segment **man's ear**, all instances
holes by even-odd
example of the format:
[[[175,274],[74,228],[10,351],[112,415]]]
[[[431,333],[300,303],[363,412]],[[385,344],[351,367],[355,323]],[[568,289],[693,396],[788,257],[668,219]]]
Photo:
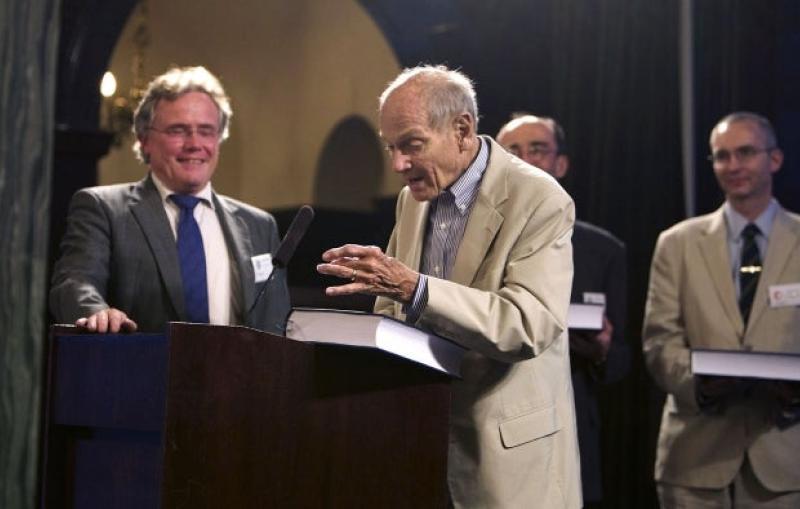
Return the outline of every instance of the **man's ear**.
[[[554,176],[558,179],[563,178],[567,173],[569,169],[569,157],[563,154],[557,155]]]
[[[141,153],[143,161],[146,163],[149,163],[149,156],[147,148],[148,137],[146,133],[144,135],[137,137],[139,144],[139,152]]]
[[[770,159],[770,165],[771,173],[775,173],[779,171],[782,166],[784,158],[784,154],[782,150],[776,147],[770,151],[769,155]]]
[[[460,150],[464,151],[464,141],[472,136],[474,131],[474,120],[470,114],[465,112],[455,117],[453,123],[454,128],[457,138]]]

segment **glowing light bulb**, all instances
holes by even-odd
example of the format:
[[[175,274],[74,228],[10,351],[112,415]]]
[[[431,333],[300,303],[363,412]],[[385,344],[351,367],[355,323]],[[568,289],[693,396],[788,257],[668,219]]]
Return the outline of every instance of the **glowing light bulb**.
[[[108,71],[104,73],[100,86],[100,91],[103,96],[108,98],[113,96],[116,90],[117,86],[116,79],[112,72]]]

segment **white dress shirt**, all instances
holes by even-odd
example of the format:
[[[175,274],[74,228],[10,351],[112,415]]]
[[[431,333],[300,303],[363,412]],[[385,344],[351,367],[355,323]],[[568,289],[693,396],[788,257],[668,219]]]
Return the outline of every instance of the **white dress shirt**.
[[[194,195],[202,200],[194,210],[194,216],[202,235],[206,263],[207,283],[210,323],[221,325],[236,325],[240,307],[238,292],[233,286],[236,280],[233,276],[233,268],[222,228],[213,203],[211,183],[209,183],[200,191]],[[180,208],[169,197],[173,192],[151,171],[152,179],[160,195],[173,235],[177,242],[177,227],[180,215]]]

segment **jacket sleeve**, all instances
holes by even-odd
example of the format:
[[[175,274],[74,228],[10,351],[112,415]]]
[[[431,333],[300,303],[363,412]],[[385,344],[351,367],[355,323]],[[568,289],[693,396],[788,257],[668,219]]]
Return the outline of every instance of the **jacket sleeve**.
[[[111,224],[109,212],[97,195],[88,190],[81,190],[74,195],[70,203],[67,228],[61,243],[61,255],[54,267],[49,297],[51,313],[57,322],[69,323],[109,307],[106,299],[109,276],[109,262],[111,250]]]
[[[662,390],[675,396],[677,405],[696,412],[699,408],[696,401],[694,382],[690,367],[690,349],[685,329],[681,300],[681,282],[683,278],[682,247],[683,239],[679,232],[667,231],[659,236],[653,257],[643,327],[643,351],[646,364],[655,381]]]
[[[570,198],[563,192],[552,192],[533,208],[527,218],[509,218],[508,228],[516,221],[523,225],[505,257],[499,287],[490,289],[471,288],[451,281],[428,277],[428,302],[417,324],[466,347],[501,362],[515,362],[539,355],[553,343],[566,329],[566,319],[573,273],[573,263],[571,239],[574,222],[574,207]],[[492,258],[492,262],[498,262],[500,258]]]

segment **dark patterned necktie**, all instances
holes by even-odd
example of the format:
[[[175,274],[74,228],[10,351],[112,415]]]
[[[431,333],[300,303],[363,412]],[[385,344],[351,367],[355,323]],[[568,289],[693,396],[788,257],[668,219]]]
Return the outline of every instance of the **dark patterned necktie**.
[[[209,312],[206,267],[206,263],[203,242],[200,230],[192,212],[201,199],[194,196],[173,194],[169,197],[181,208],[177,230],[177,249],[179,258],[187,317],[190,322],[199,323],[209,323]]]
[[[743,241],[741,253],[741,260],[739,272],[740,291],[739,306],[743,322],[747,324],[762,267],[758,247],[755,238],[760,232],[758,228],[755,224],[750,223],[743,229],[742,236]]]

